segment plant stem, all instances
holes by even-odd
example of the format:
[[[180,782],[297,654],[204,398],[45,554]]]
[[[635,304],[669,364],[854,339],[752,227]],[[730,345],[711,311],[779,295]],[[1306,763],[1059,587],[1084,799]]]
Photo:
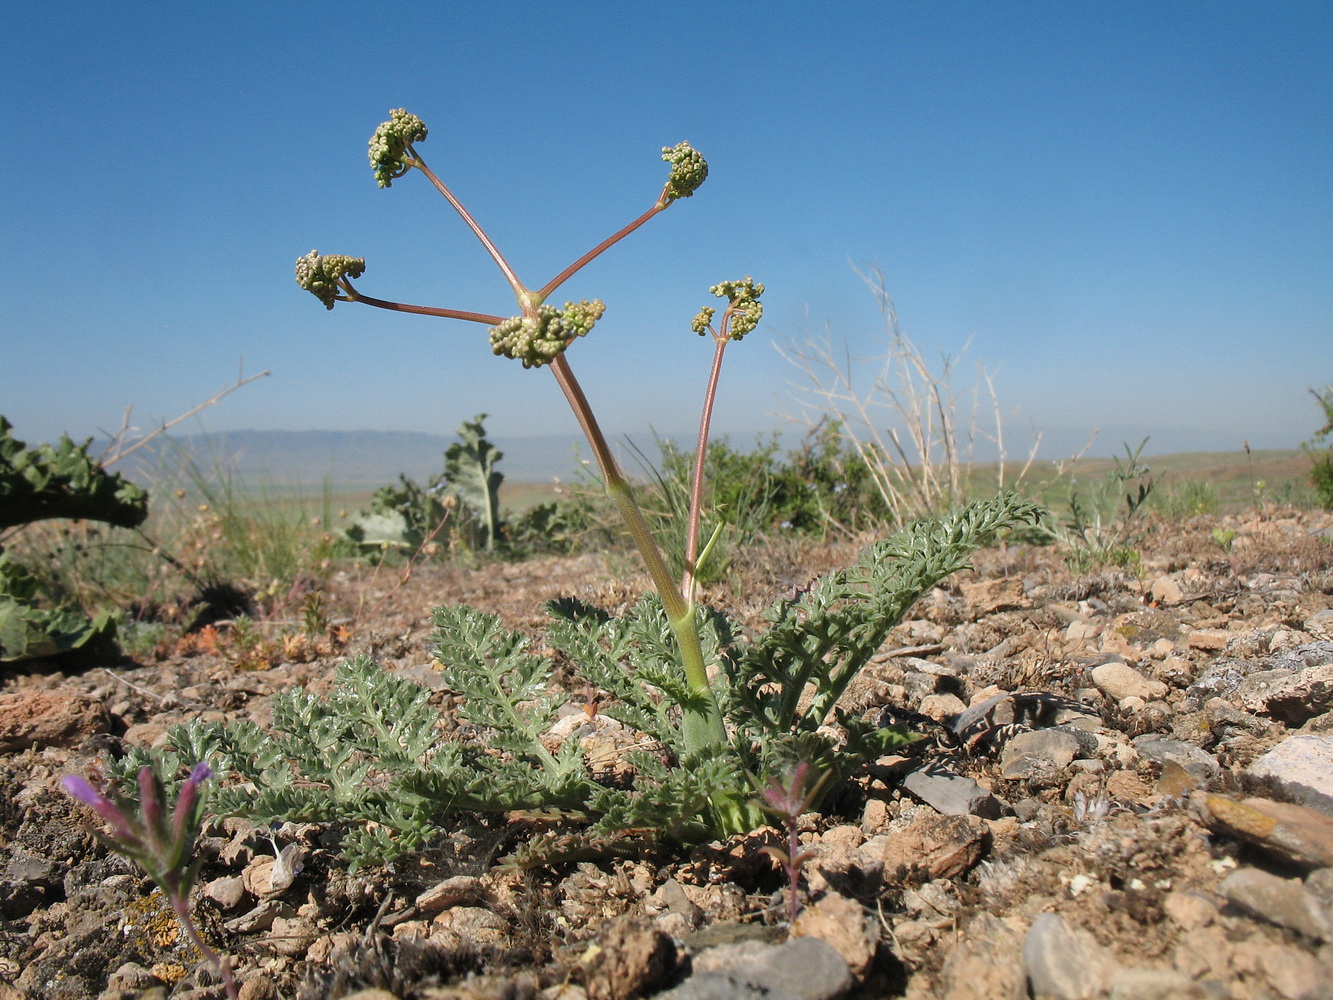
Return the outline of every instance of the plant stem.
[[[349,295],[347,300],[364,304],[387,310],[482,323],[493,327],[504,321],[504,317],[445,308],[415,305],[388,301],[364,295],[356,291],[347,280],[343,279],[341,283]]]
[[[630,485],[620,469],[585,396],[563,353],[553,360],[550,366],[592,450],[601,472],[606,489],[637,547],[663,604],[670,626],[680,648],[681,661],[688,683],[704,704],[702,712],[685,709],[682,726],[687,748],[693,749],[726,741],[725,729],[708,678],[692,604],[681,594],[636,502]]]
[[[523,285],[498,249],[462,204],[413,149],[411,153],[413,160],[412,164],[424,174],[442,195],[446,198],[477,237],[502,272],[521,303],[528,303],[532,296]],[[533,304],[539,304],[544,296],[541,296]]]
[[[696,586],[696,574],[707,449],[712,412],[725,349],[730,339],[724,335],[715,337],[716,347],[702,411],[695,455],[687,530],[684,574],[681,587],[683,596],[687,603],[692,605]]]
[[[187,935],[203,957],[218,970],[223,980],[227,995],[232,1000],[238,1000],[239,994],[228,957],[213,950],[205,941],[196,926],[189,911],[188,900],[178,892],[169,892],[168,898],[177,917]]]
[[[602,253],[640,227],[666,207],[660,202],[641,216],[613,235],[607,238],[567,267],[541,289],[537,294],[537,301],[542,302],[571,276]]]

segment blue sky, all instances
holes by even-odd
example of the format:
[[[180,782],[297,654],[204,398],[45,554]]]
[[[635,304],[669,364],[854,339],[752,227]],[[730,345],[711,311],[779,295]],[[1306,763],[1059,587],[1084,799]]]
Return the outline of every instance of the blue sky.
[[[329,313],[292,281],[293,260],[312,248],[368,258],[360,290],[379,297],[511,315],[513,297],[472,236],[419,174],[377,190],[365,156],[367,138],[392,107],[408,107],[432,128],[420,152],[475,214],[531,288],[652,204],[666,175],[659,148],[687,139],[709,158],[710,180],[564,286],[557,297],[603,297],[607,316],[568,355],[608,430],[684,432],[693,426],[712,350],[688,329],[711,284],[749,274],[767,285],[765,324],[727,354],[717,426],[743,438],[795,409],[787,383],[802,378],[772,346],[828,333],[854,357],[874,355],[881,327],[875,301],[852,267],[882,267],[904,329],[931,361],[969,346],[958,385],[971,385],[973,361],[991,368],[1015,452],[1039,429],[1056,450],[1100,427],[1099,453],[1151,433],[1150,450],[1294,446],[1320,423],[1306,388],[1333,381],[1333,12],[1327,3],[284,3],[11,4],[0,46],[5,187],[0,233],[4,286],[0,409],[28,441],[114,428],[128,404],[142,428],[202,401],[244,368],[274,372],[208,412],[188,429],[376,429],[446,432],[483,410],[494,439],[576,430],[550,375],[489,354],[483,327],[341,305]]]

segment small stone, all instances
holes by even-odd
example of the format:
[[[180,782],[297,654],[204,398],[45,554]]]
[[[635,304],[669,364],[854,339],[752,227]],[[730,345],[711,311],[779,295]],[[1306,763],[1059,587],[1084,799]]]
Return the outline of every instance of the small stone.
[[[1183,973],[1170,969],[1122,969],[1115,974],[1110,987],[1109,1000],[1213,1000],[1215,994],[1209,991],[1201,984],[1196,983]]]
[[[703,962],[706,971],[696,974],[672,990],[657,995],[656,1000],[836,1000],[850,990],[854,981],[845,961],[832,946],[816,937],[792,938],[780,946],[768,946],[746,952],[745,959],[729,967]]]
[[[115,969],[107,979],[106,988],[110,990],[143,990],[155,986],[162,986],[162,981],[152,974],[150,970],[135,962],[126,962]]]
[[[944,815],[974,815],[990,819],[998,818],[1002,811],[1002,804],[992,793],[979,785],[974,779],[955,774],[937,765],[929,765],[912,772],[903,779],[902,788],[914,797]]]
[[[1307,892],[1299,881],[1284,879],[1256,868],[1247,867],[1236,870],[1220,884],[1219,891],[1232,903],[1270,923],[1293,930],[1315,940],[1324,941],[1333,939],[1333,928],[1323,908],[1313,896]]]
[[[281,954],[293,957],[303,957],[317,936],[317,930],[313,922],[308,918],[300,916],[277,916],[273,921],[267,941]]]
[[[1253,689],[1249,681],[1241,687],[1242,700],[1246,708],[1272,717],[1293,727],[1302,725],[1309,720],[1333,708],[1333,663],[1325,663],[1289,673],[1273,671],[1262,674],[1266,682],[1262,688]]]
[[[1081,750],[1079,739],[1068,733],[1050,729],[1045,729],[1017,734],[1006,743],[1001,758],[1001,776],[1007,780],[1030,779],[1062,770],[1070,765]]]
[[[968,613],[976,618],[1001,611],[1018,610],[1031,607],[1032,603],[1024,592],[1022,581],[1014,578],[1000,578],[962,584],[960,588],[961,593],[968,606]]]
[[[1226,646],[1228,641],[1232,638],[1232,634],[1224,630],[1218,629],[1199,629],[1187,635],[1187,645],[1192,649],[1208,652],[1221,652]]]
[[[1135,739],[1132,744],[1141,756],[1160,765],[1170,762],[1178,765],[1190,774],[1202,780],[1208,780],[1219,773],[1220,765],[1214,757],[1193,744],[1155,734],[1146,734]]]
[[[1303,803],[1328,815],[1333,815],[1333,735],[1298,733],[1288,737],[1253,763],[1247,770],[1251,775],[1276,779],[1284,790]]]
[[[676,950],[671,939],[644,918],[631,916],[621,916],[608,921],[601,929],[595,942],[584,953],[580,961],[584,975],[584,985],[590,1000],[622,1000],[651,993],[675,966]]]
[[[204,888],[205,896],[224,910],[233,910],[243,901],[245,894],[245,887],[242,877],[229,876],[212,880]]]
[[[1221,795],[1200,793],[1195,800],[1209,825],[1262,848],[1284,860],[1306,869],[1333,867],[1333,818],[1295,803],[1281,803],[1259,798],[1250,798],[1240,801]]]
[[[1093,684],[1108,697],[1118,700],[1128,697],[1139,697],[1146,701],[1165,697],[1168,691],[1167,686],[1160,681],[1149,678],[1122,661],[1112,660],[1096,667],[1090,672]]]
[[[1150,587],[1150,593],[1153,600],[1158,604],[1173,605],[1181,603],[1184,599],[1184,593],[1179,583],[1170,576],[1163,576],[1155,579]]]
[[[832,946],[843,958],[854,976],[860,976],[868,969],[873,959],[879,938],[870,919],[863,910],[860,903],[832,891],[799,914],[791,931],[793,938],[808,937],[817,938]]]
[[[941,971],[941,996],[946,1000],[993,1000],[1027,995],[1026,980],[1022,958],[1023,934],[999,917],[983,911],[970,922],[956,947],[950,952]]]
[[[13,753],[32,748],[55,747],[76,748],[92,735],[110,732],[111,719],[103,705],[72,689],[56,689],[51,691],[35,690],[0,695],[0,753]]]
[[[1219,908],[1212,900],[1194,892],[1178,889],[1170,892],[1163,901],[1163,910],[1169,918],[1185,930],[1189,930],[1210,924],[1217,916]]]
[[[966,710],[967,706],[955,695],[951,693],[929,694],[921,699],[918,710],[921,714],[937,721],[941,721],[952,718]]]
[[[1071,926],[1058,913],[1046,912],[1039,915],[1030,928],[1023,945],[1023,958],[1033,1000],[1088,1000],[1097,995],[1101,986],[1115,970],[1115,962],[1087,932]]]
[[[238,1000],[276,1000],[278,994],[276,986],[270,978],[261,974],[256,974],[248,977],[238,990]]]
[[[1278,945],[1265,948],[1261,954],[1263,968],[1270,982],[1284,1000],[1309,1000],[1328,996],[1329,969],[1307,951],[1290,945]]]
[[[491,894],[482,881],[477,876],[459,875],[447,879],[416,896],[415,905],[419,913],[433,914],[457,905],[471,905],[490,901]]]
[[[1317,612],[1305,621],[1303,626],[1305,631],[1319,639],[1328,641],[1333,639],[1333,609],[1325,609]]]
[[[885,878],[899,878],[911,872],[922,872],[932,879],[957,877],[976,865],[989,847],[989,830],[985,820],[972,816],[942,816],[931,810],[921,810],[907,826],[885,838],[883,857]]]

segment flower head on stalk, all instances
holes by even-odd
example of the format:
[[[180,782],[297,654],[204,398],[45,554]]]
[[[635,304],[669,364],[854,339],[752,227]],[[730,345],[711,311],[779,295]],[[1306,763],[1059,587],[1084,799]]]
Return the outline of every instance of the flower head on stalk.
[[[548,363],[561,354],[575,338],[586,335],[605,310],[605,305],[600,299],[578,303],[567,302],[563,310],[544,304],[538,307],[535,316],[522,315],[508,319],[490,329],[490,337],[493,353],[520,360],[525,368],[539,367]]]
[[[759,300],[764,291],[764,286],[753,281],[752,277],[747,275],[743,280],[723,282],[709,288],[712,295],[728,298],[729,304],[724,314],[722,336],[733,341],[739,341],[747,334],[755,329],[762,318],[763,308]],[[707,332],[714,313],[713,309],[705,307],[694,320],[691,328],[701,335]]]
[[[139,864],[167,895],[188,895],[199,865],[188,865],[187,861],[200,830],[202,815],[199,786],[213,774],[207,763],[201,762],[194,767],[188,779],[182,784],[169,815],[165,808],[165,792],[161,781],[149,766],[142,767],[138,775],[139,802],[137,808],[117,792],[105,793],[82,776],[70,775],[61,780],[66,793],[94,809],[112,830],[101,837],[110,848]]]
[[[344,278],[358,278],[365,272],[365,259],[341,255],[320,255],[316,249],[296,260],[295,277],[298,284],[304,289],[311,292],[324,303],[327,309],[332,309],[339,293],[348,291],[341,284]]]
[[[412,143],[427,139],[428,129],[419,117],[409,114],[403,109],[390,110],[390,120],[382,123],[376,130],[369,142],[369,157],[378,185],[383,188],[390,188],[393,180],[404,175],[411,166],[407,161],[407,153]]]
[[[677,199],[691,197],[707,178],[708,166],[704,157],[687,142],[682,142],[673,147],[662,147],[662,159],[672,165],[667,183],[663,191],[662,202],[668,203]]]

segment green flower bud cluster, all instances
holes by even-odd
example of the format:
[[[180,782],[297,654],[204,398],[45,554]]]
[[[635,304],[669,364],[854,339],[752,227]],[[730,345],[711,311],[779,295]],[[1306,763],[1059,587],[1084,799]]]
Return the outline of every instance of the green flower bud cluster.
[[[584,301],[579,303],[567,302],[562,312],[549,305],[538,306],[537,317],[516,316],[507,320],[489,330],[493,353],[520,360],[525,368],[538,367],[548,363],[561,354],[575,338],[586,335],[606,309],[602,300]]]
[[[730,315],[727,331],[728,339],[738,341],[756,328],[763,314],[763,308],[758,298],[763,294],[764,286],[755,282],[748,274],[743,280],[723,282],[710,288],[710,292],[715,296],[728,298]]]
[[[428,131],[421,119],[408,113],[403,109],[395,109],[390,112],[391,118],[377,128],[369,143],[369,157],[378,185],[383,188],[390,188],[392,180],[405,174],[409,167],[404,161],[404,156],[411,143],[426,140]]]
[[[662,159],[672,165],[666,189],[666,196],[669,201],[679,198],[688,198],[702,185],[708,174],[708,166],[702,155],[687,142],[682,142],[673,147],[662,147]]]
[[[365,259],[339,255],[320,255],[317,250],[312,250],[309,254],[297,259],[295,267],[295,276],[298,284],[321,300],[329,310],[334,308],[335,298],[341,290],[337,282],[343,277],[358,278],[365,272]]]
[[[691,323],[691,329],[701,336],[707,334],[716,311],[714,308],[705,306],[700,311]]]

